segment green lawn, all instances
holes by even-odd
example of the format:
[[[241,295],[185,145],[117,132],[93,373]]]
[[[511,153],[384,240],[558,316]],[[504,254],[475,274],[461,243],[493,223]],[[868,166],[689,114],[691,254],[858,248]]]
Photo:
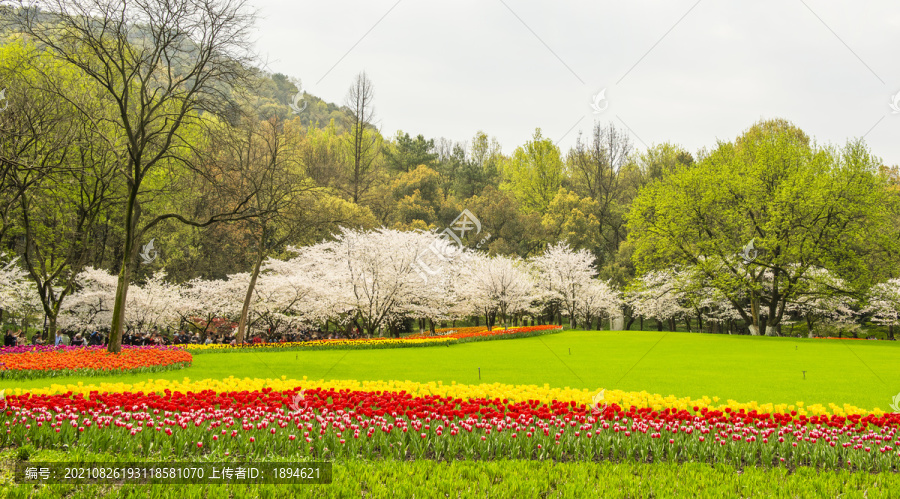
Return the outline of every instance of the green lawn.
[[[623,462],[565,462],[506,460],[473,462],[469,461],[440,462],[427,460],[402,461],[353,459],[333,462],[333,483],[318,485],[234,485],[76,486],[57,484],[41,487],[18,485],[12,482],[13,454],[10,450],[0,453],[0,491],[3,497],[29,499],[66,497],[71,499],[179,497],[183,499],[228,499],[316,497],[331,498],[363,497],[368,498],[424,497],[559,498],[602,497],[606,498],[795,497],[892,498],[900,486],[900,476],[894,473],[875,474],[842,470],[825,472],[805,467],[794,470],[748,467],[738,469],[726,464],[709,465],[704,463],[638,463],[627,460]],[[76,457],[56,451],[41,451],[32,456],[31,461],[104,462],[147,462],[151,459],[115,455],[83,454]]]
[[[40,387],[55,383],[131,382],[150,378],[161,379],[245,377],[262,378],[279,377],[321,379],[394,380],[526,384],[595,389],[601,387],[690,397],[717,396],[724,400],[782,403],[849,403],[863,408],[889,410],[890,399],[900,391],[900,343],[877,341],[818,340],[656,332],[567,331],[563,333],[529,338],[460,344],[447,347],[407,348],[399,349],[221,353],[195,355],[191,369],[145,375],[5,381],[2,387]]]

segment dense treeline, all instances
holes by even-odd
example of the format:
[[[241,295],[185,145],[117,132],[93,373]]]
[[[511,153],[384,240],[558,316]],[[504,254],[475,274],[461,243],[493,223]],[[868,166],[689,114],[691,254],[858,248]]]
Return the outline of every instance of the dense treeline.
[[[626,324],[655,312],[634,313],[645,304],[650,272],[679,274],[675,311],[656,318],[660,324],[695,317],[702,323],[717,309],[757,333],[777,334],[780,324],[809,312],[798,305],[814,298],[843,296],[858,323],[872,318],[870,289],[882,282],[886,310],[900,301],[887,283],[898,275],[898,168],[885,166],[858,140],[841,147],[819,145],[786,120],[755,123],[737,139],[694,154],[671,142],[637,150],[626,132],[612,124],[596,123],[566,152],[540,131],[505,155],[498,141],[482,130],[464,142],[378,129],[374,109],[378,87],[362,72],[339,107],[302,91],[299,79],[260,71],[246,41],[252,18],[241,3],[152,0],[139,5],[107,0],[46,1],[37,8],[4,8],[0,68],[6,106],[0,115],[0,245],[36,286],[39,303],[26,307],[14,297],[5,297],[3,308],[47,318],[51,335],[64,299],[79,290],[76,276],[88,267],[108,270],[118,276],[111,349],[120,341],[128,284],[145,282],[161,267],[173,283],[250,273],[240,328],[245,326],[255,281],[267,258],[289,258],[288,246],[306,246],[333,237],[340,228],[442,231],[468,208],[491,238],[462,241],[485,254],[534,258],[558,241],[594,256],[598,277],[644,301],[626,300]],[[702,289],[725,307],[699,303]],[[754,259],[741,262],[741,251],[753,243]]]

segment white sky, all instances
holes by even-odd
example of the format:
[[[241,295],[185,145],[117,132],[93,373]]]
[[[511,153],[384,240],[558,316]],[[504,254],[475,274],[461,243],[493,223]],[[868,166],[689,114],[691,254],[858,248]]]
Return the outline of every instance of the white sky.
[[[670,140],[692,150],[714,146],[717,139],[731,140],[760,118],[782,117],[791,120],[819,142],[844,143],[848,138],[864,136],[872,151],[888,164],[900,164],[900,113],[892,113],[891,98],[900,93],[900,7],[890,1],[846,2],[816,0],[588,2],[546,2],[507,0],[433,2],[408,0],[328,1],[251,0],[260,13],[255,49],[267,60],[266,69],[301,79],[303,89],[330,102],[342,103],[355,74],[365,69],[374,84],[376,113],[383,133],[392,137],[396,131],[468,141],[478,129],[498,138],[507,154],[530,138],[537,126],[565,150],[573,145],[579,129],[588,132],[594,119],[628,125],[637,148]],[[607,109],[594,115],[591,97],[606,87]]]

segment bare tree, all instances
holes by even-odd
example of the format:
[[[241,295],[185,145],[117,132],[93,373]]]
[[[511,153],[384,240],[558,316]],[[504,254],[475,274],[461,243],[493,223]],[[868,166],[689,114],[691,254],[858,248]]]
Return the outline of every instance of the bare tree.
[[[374,117],[374,109],[373,105],[374,91],[372,83],[365,72],[361,72],[357,76],[346,97],[346,105],[352,116],[352,125],[348,135],[351,153],[346,192],[354,203],[358,203],[361,197],[369,190],[376,178],[376,161],[380,152],[381,144],[381,138],[373,123]]]
[[[34,39],[52,56],[79,69],[99,90],[97,95],[116,110],[112,117],[96,118],[84,109],[81,114],[93,125],[96,140],[104,141],[112,152],[118,173],[124,178],[126,197],[122,221],[124,236],[109,346],[111,352],[120,352],[127,292],[142,237],[151,228],[169,219],[198,227],[251,216],[249,203],[240,199],[226,212],[213,214],[202,219],[193,219],[154,201],[166,191],[168,174],[180,168],[190,168],[190,141],[196,140],[202,113],[227,117],[236,112],[233,90],[245,83],[252,58],[247,40],[255,15],[247,10],[245,0],[145,0],[134,2],[119,0],[21,0],[12,25]]]
[[[624,220],[620,213],[616,213],[616,205],[620,200],[622,193],[619,185],[623,169],[632,151],[632,144],[627,133],[611,124],[605,126],[597,121],[593,128],[590,143],[584,143],[579,136],[570,161],[573,180],[583,193],[599,203],[598,219],[600,223],[600,232],[606,243],[606,254],[614,253],[625,236],[624,231]]]

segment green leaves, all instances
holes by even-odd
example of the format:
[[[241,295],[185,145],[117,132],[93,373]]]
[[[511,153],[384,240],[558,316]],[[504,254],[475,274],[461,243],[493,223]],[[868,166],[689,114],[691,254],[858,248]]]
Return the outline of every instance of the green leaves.
[[[803,295],[803,283],[812,269],[826,269],[849,283],[849,293],[861,290],[892,269],[875,265],[877,255],[897,243],[888,236],[898,232],[890,219],[888,185],[879,170],[880,163],[860,141],[848,143],[843,149],[814,146],[802,131],[782,119],[757,123],[733,143],[722,143],[698,164],[682,168],[643,189],[633,203],[628,219],[631,240],[635,245],[635,259],[640,272],[676,265],[696,266],[701,279],[732,296],[741,288],[749,294],[760,294],[761,305],[770,308],[769,317],[779,317],[786,303]],[[752,239],[760,252],[750,265],[743,265],[738,253]],[[772,285],[766,289],[761,283],[764,276]]]
[[[526,212],[542,211],[548,207],[560,188],[563,178],[563,164],[559,149],[551,140],[542,137],[540,129],[536,129],[532,140],[515,150],[512,157],[502,165],[504,182],[500,185],[501,189],[513,193]]]

